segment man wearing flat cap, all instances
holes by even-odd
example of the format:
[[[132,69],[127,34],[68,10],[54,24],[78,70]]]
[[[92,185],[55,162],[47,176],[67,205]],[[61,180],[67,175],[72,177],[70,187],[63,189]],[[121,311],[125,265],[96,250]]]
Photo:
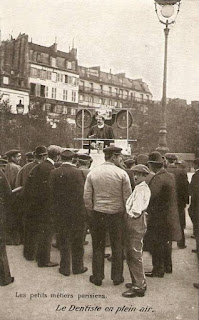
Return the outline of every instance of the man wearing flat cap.
[[[123,169],[119,168],[122,159],[121,150],[123,149],[112,146],[104,149],[105,159],[104,163],[92,169],[88,175],[85,183],[84,196],[85,205],[90,215],[90,224],[92,240],[93,252],[92,268],[93,273],[90,277],[90,282],[100,287],[104,278],[104,263],[105,245],[106,231],[108,228],[110,238],[112,253],[112,260],[111,277],[114,285],[118,285],[124,281],[123,274],[123,229],[125,208],[125,204],[132,191],[129,178],[127,174]]]
[[[138,164],[132,168],[136,185],[132,193],[128,199],[126,203],[126,213],[127,211],[126,220],[126,256],[127,262],[129,269],[132,282],[125,285],[130,289],[122,294],[123,297],[132,298],[138,296],[144,296],[146,289],[146,280],[144,272],[143,263],[143,238],[147,228],[146,221],[146,212],[150,199],[151,193],[149,188],[145,181],[145,178],[150,172],[149,168],[142,164]]]
[[[146,276],[153,277],[164,277],[164,273],[172,273],[171,245],[171,241],[178,241],[182,238],[177,205],[175,181],[174,176],[166,171],[163,167],[163,159],[160,153],[154,150],[149,156],[149,169],[155,173],[149,184],[149,187],[151,191],[151,199],[147,211],[148,213],[147,230],[145,237],[146,246],[152,255],[152,260],[153,268],[152,272],[145,272]]]
[[[47,158],[43,161],[36,165],[30,172],[27,179],[25,186],[25,194],[29,203],[29,208],[27,212],[26,218],[29,222],[30,229],[28,230],[30,234],[29,239],[29,243],[27,243],[28,249],[25,245],[24,251],[25,257],[28,260],[32,260],[36,259],[39,267],[53,267],[59,265],[56,263],[50,262],[50,256],[51,244],[53,232],[53,219],[50,206],[52,202],[50,198],[50,191],[49,180],[50,172],[55,168],[54,163],[58,158],[61,147],[51,146],[47,151]]]
[[[9,245],[19,245],[21,242],[20,232],[21,228],[21,219],[19,209],[19,204],[18,199],[16,194],[14,194],[11,199],[9,206],[9,210],[7,212],[7,238],[6,243]],[[5,167],[4,172],[12,190],[16,187],[15,186],[17,175],[21,168],[20,163],[21,158],[21,154],[19,150],[15,149],[14,149],[7,151],[5,154],[7,158],[8,162]]]
[[[180,169],[176,164],[177,159],[178,159],[176,155],[171,153],[167,153],[165,154],[166,162],[166,169],[169,173],[173,174],[175,179],[176,187],[177,200],[180,223],[182,235],[182,239],[176,243],[179,249],[183,249],[186,248],[184,230],[186,225],[185,212],[185,208],[186,206],[189,202],[189,184],[187,175],[184,171],[184,170]]]
[[[61,153],[61,159],[62,163],[60,167],[52,171],[50,175],[50,185],[52,201],[53,204],[52,208],[55,215],[55,221],[59,237],[60,258],[61,257],[59,272],[66,277],[70,275],[71,264],[72,268],[73,274],[81,274],[87,271],[87,269],[83,264],[83,257],[84,251],[83,247],[84,235],[84,228],[85,216],[83,198],[84,180],[81,171],[72,164],[72,160],[74,156],[73,152],[69,150],[66,150]]]

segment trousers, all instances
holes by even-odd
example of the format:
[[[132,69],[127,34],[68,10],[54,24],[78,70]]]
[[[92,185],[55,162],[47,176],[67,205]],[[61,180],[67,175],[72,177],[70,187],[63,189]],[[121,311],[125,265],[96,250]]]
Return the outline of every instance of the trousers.
[[[92,269],[93,275],[95,279],[100,281],[104,279],[104,257],[106,242],[106,231],[108,230],[110,237],[110,242],[112,253],[111,278],[114,281],[121,281],[123,274],[123,237],[124,219],[124,215],[121,213],[111,214],[94,211],[90,220],[90,227],[92,239],[93,252],[92,263]]]

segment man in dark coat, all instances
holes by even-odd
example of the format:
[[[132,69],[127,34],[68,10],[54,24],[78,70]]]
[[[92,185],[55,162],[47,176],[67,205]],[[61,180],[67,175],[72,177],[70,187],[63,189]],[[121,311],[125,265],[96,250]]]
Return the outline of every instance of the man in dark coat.
[[[5,229],[6,215],[6,211],[8,203],[10,200],[11,193],[11,189],[7,180],[3,172],[0,169],[0,286],[4,286],[9,284],[13,282],[15,277],[11,277],[8,261],[6,250],[6,238]]]
[[[148,217],[146,238],[146,245],[149,251],[152,255],[152,260],[153,268],[152,272],[147,272],[145,276],[156,277],[163,277],[165,272],[170,274],[172,271],[171,246],[170,240],[177,241],[181,239],[181,234],[179,218],[177,207],[176,190],[174,177],[163,168],[163,160],[161,154],[155,151],[149,155],[149,169],[156,173],[149,183],[149,185],[151,192],[151,199],[148,208]]]
[[[103,116],[99,115],[96,117],[97,123],[97,125],[92,126],[89,131],[87,137],[93,139],[99,139],[102,141],[104,141],[104,146],[109,146],[111,141],[105,140],[108,139],[114,139],[114,135],[112,127],[105,124],[104,122],[105,120]],[[94,146],[95,142],[93,142],[92,141],[91,146]]]
[[[177,167],[175,163],[177,159],[176,155],[171,153],[167,153],[165,154],[166,162],[166,169],[168,172],[173,174],[175,178],[176,186],[177,200],[180,223],[182,235],[182,239],[176,243],[180,249],[182,249],[186,248],[184,230],[186,225],[185,212],[185,208],[189,201],[189,192],[188,194],[189,184],[187,174],[181,169]]]
[[[59,265],[56,263],[50,262],[50,256],[51,244],[53,232],[53,221],[51,211],[52,198],[51,200],[50,198],[49,179],[50,173],[54,168],[54,162],[57,161],[59,150],[54,146],[48,149],[48,155],[47,159],[35,166],[31,171],[27,179],[24,190],[25,196],[27,201],[29,205],[26,216],[26,221],[28,221],[28,230],[26,224],[26,232],[29,233],[29,240],[24,245],[24,255],[27,260],[32,260],[36,258],[39,267],[53,267]]]
[[[21,244],[22,240],[22,236],[21,232],[22,228],[22,220],[20,212],[20,201],[19,201],[17,193],[12,197],[12,200],[9,205],[9,209],[7,212],[7,223],[6,221],[7,227],[6,244],[11,245],[17,245]],[[7,158],[8,162],[5,167],[4,172],[12,190],[16,187],[15,186],[17,175],[21,168],[20,163],[21,158],[21,154],[19,150],[15,149],[6,152],[5,154]]]
[[[196,158],[194,161],[195,172],[192,177],[190,185],[190,189],[191,203],[189,209],[189,214],[192,220],[194,228],[194,234],[196,238],[196,250],[198,258],[198,262],[199,260],[199,158]],[[194,285],[198,290],[199,288],[199,283],[194,283]]]
[[[71,256],[72,258],[72,270],[73,274],[81,274],[89,270],[83,266],[83,260],[84,248],[83,250],[84,233],[85,213],[83,199],[84,179],[81,171],[72,164],[72,159],[74,155],[70,150],[64,150],[61,154],[62,165],[51,172],[50,179],[51,193],[53,202],[53,206],[52,208],[55,215],[55,222],[57,226],[57,230],[59,235],[59,239],[60,255],[61,257],[59,273],[65,276],[69,276],[70,274]]]

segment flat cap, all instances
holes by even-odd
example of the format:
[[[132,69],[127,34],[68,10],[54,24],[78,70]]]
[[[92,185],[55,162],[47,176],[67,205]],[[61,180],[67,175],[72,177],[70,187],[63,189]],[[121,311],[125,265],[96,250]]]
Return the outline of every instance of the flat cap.
[[[8,157],[11,157],[19,153],[20,153],[20,151],[16,149],[13,149],[8,151],[4,154]]]
[[[131,170],[134,172],[137,172],[145,174],[149,174],[150,172],[149,168],[146,166],[142,164],[137,164],[139,165],[135,165]]]
[[[45,155],[47,155],[47,148],[44,146],[37,146],[35,149],[34,154],[38,156]]]
[[[147,154],[140,154],[138,155],[136,160],[137,164],[141,164],[146,165],[148,162],[149,158]]]
[[[148,162],[151,163],[155,163],[159,164],[163,163],[164,159],[163,161],[162,155],[157,151],[153,151],[155,152],[151,152],[149,155],[149,159]]]
[[[166,153],[165,156],[166,159],[177,160],[178,159],[176,155],[172,153]]]
[[[107,147],[102,151],[106,154],[117,154],[115,155],[120,154],[121,154],[122,148],[117,147],[113,146],[109,146],[111,147]]]
[[[78,154],[77,152],[76,157],[77,159],[86,160],[88,161],[92,160],[91,156],[87,154]]]

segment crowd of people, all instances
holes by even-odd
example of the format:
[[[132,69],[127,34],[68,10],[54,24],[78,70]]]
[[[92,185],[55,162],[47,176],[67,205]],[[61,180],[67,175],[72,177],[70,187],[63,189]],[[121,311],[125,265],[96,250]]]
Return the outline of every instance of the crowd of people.
[[[92,274],[89,278],[90,282],[97,286],[101,286],[104,279],[105,248],[109,236],[112,255],[108,258],[111,262],[111,278],[115,286],[124,282],[123,267],[125,259],[128,266],[131,279],[131,283],[126,283],[127,290],[122,293],[122,297],[131,298],[138,296],[144,296],[147,288],[146,277],[154,277],[163,278],[165,273],[172,273],[172,241],[176,241],[179,249],[186,249],[184,230],[186,225],[185,208],[191,195],[191,203],[189,207],[189,212],[193,225],[193,235],[196,239],[196,252],[199,258],[199,189],[198,185],[199,173],[199,159],[195,159],[195,173],[189,186],[186,170],[181,167],[174,154],[168,153],[163,157],[157,150],[147,155],[142,153],[135,158],[124,159],[121,148],[111,145],[104,148],[105,162],[91,169],[92,159],[90,155],[51,145],[47,149],[44,145],[36,147],[35,151],[26,154],[26,165],[20,167],[21,155],[20,150],[9,150],[0,160],[0,244],[1,248],[0,259],[0,286],[9,285],[15,278],[11,276],[6,251],[6,245],[16,245],[23,244],[23,257],[29,261],[36,260],[39,268],[59,266],[59,273],[66,276],[85,273],[88,269],[84,264],[84,245],[87,232],[91,232],[92,244]],[[56,245],[60,251],[60,262],[54,262],[50,260],[52,241],[56,234]],[[153,270],[149,271],[144,271],[143,258],[143,249],[151,253]],[[199,287],[197,282],[194,287]]]

